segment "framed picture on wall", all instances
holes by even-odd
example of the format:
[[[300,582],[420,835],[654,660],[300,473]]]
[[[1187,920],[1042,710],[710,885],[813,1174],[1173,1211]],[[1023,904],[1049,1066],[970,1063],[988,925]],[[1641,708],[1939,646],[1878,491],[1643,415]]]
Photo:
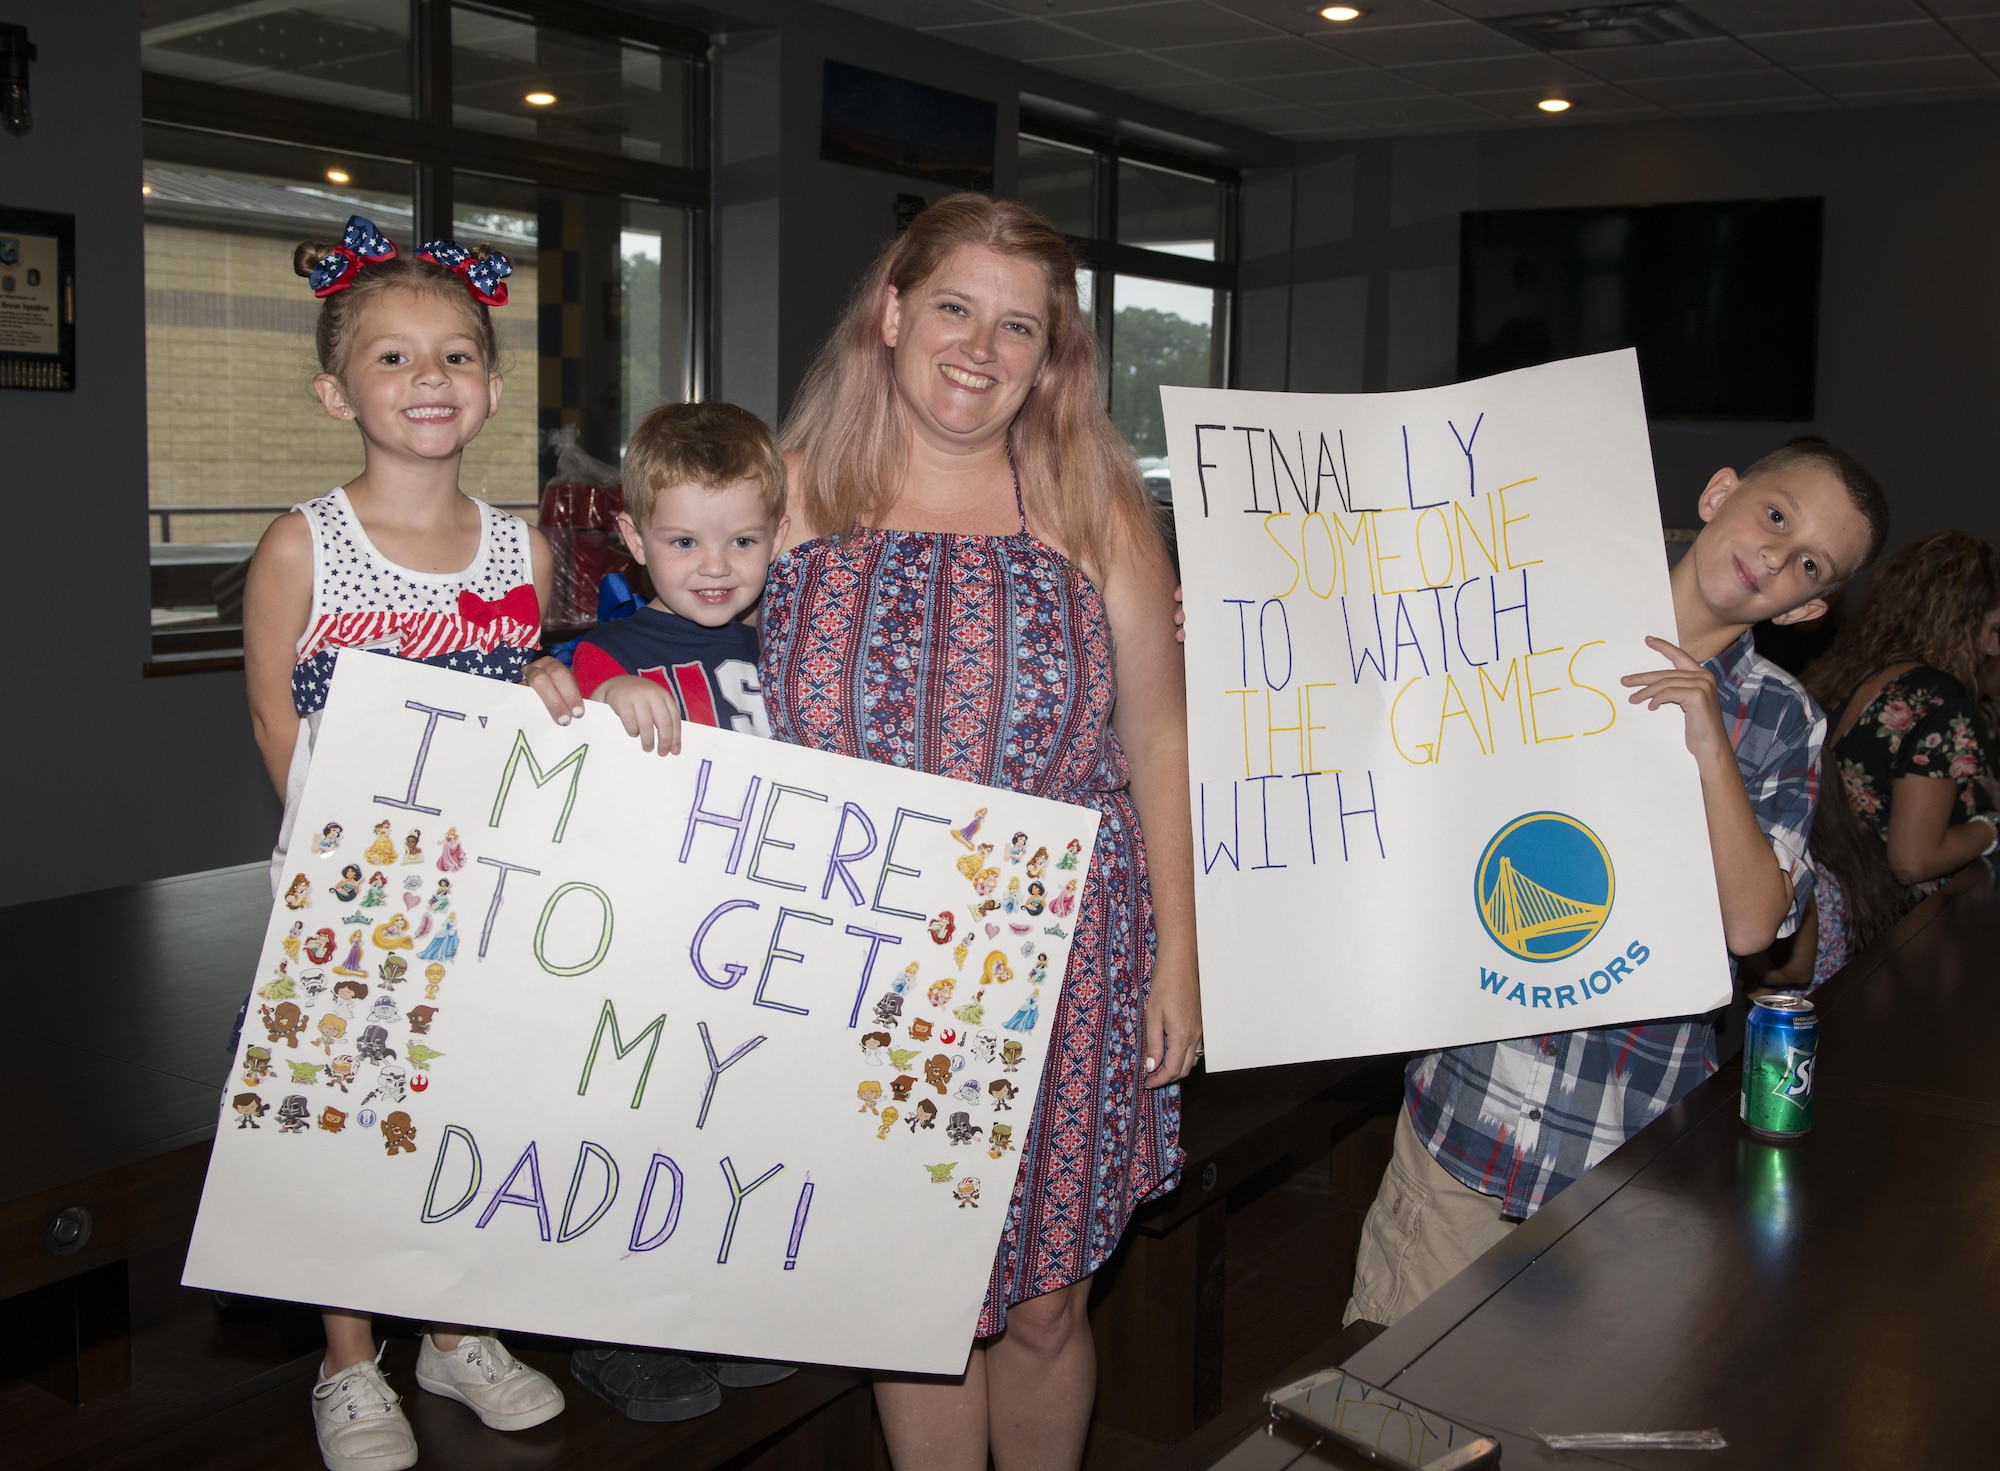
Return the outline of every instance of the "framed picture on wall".
[[[0,388],[69,391],[75,388],[74,256],[74,216],[0,206]]]

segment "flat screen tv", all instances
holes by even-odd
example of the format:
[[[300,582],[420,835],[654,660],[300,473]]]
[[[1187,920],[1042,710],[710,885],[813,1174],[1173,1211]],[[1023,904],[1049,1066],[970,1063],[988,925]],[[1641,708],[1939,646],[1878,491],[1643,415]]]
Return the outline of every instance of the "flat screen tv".
[[[1557,359],[1634,346],[1650,419],[1810,421],[1813,417],[1823,200],[1817,197],[1638,206],[1466,212],[1461,220],[1458,375],[1471,378]]]

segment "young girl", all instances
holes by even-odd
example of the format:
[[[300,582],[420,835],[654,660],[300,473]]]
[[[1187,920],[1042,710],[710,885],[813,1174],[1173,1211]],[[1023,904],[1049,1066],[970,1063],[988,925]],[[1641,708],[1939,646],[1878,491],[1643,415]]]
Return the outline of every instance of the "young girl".
[[[360,429],[363,473],[272,523],[249,566],[244,605],[245,662],[254,732],[272,782],[287,800],[273,872],[282,867],[338,649],[364,647],[395,653],[418,646],[429,665],[516,681],[538,641],[538,611],[549,596],[551,557],[543,538],[517,518],[466,497],[458,486],[462,452],[500,405],[502,383],[488,306],[505,304],[506,259],[437,240],[405,260],[369,221],[356,216],[337,245],[301,244],[293,265],[323,300],[314,337],[320,370],[312,385],[326,413]],[[413,1432],[381,1370],[368,1314],[326,1308],[327,1350],[312,1397],[318,1443],[329,1471],[400,1471],[418,1460]],[[516,1431],[543,1422],[563,1409],[562,1393],[549,1379],[515,1360],[495,1337],[437,1324],[422,1340],[416,1376],[421,1387],[468,1405],[491,1428]]]

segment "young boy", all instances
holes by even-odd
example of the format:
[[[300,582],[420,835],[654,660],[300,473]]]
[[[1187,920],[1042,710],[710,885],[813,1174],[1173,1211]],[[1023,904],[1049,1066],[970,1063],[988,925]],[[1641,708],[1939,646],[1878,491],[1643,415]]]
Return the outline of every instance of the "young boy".
[[[770,430],[754,414],[727,403],[708,402],[664,405],[647,415],[632,435],[624,462],[624,509],[617,521],[631,553],[650,574],[656,596],[632,617],[599,626],[577,647],[572,668],[583,696],[609,704],[646,750],[677,754],[682,720],[770,737],[758,679],[756,630],[744,621],[761,597],[769,562],[786,525],[784,463]]]
[[[618,523],[633,557],[648,569],[656,597],[631,617],[597,627],[577,646],[572,667],[582,694],[610,705],[646,750],[677,754],[683,720],[770,737],[758,679],[758,640],[745,620],[761,598],[770,559],[786,524],[784,463],[770,430],[752,413],[724,402],[664,405],[646,416],[629,441],[624,464],[624,507]],[[774,1382],[796,1372],[792,1366],[594,1346],[573,1351],[571,1376],[632,1419],[675,1422],[718,1407],[722,1386],[743,1387]]]
[[[1750,629],[1757,622],[1794,623],[1822,615],[1825,596],[1873,558],[1887,536],[1888,508],[1876,481],[1852,457],[1818,439],[1795,440],[1738,474],[1724,468],[1709,481],[1697,505],[1704,529],[1670,575],[1678,641],[1647,640],[1671,667],[1625,677],[1632,703],[1679,706],[1699,771],[1727,946],[1733,956],[1757,953],[1793,929],[1814,877],[1806,856],[1825,719],[1797,681],[1757,654]],[[1343,1319],[1393,1323],[1717,1068],[1710,1020],[1697,1017],[1456,1047],[1411,1061],[1390,1165],[1363,1227],[1353,1292]]]

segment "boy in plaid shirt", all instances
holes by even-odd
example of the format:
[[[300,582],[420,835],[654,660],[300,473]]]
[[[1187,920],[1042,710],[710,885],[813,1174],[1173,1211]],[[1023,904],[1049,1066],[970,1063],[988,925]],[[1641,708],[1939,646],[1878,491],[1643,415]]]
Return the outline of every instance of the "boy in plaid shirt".
[[[1670,575],[1678,641],[1647,640],[1670,667],[1625,677],[1632,703],[1679,706],[1700,775],[1725,936],[1732,958],[1761,951],[1793,929],[1815,879],[1806,855],[1826,720],[1798,682],[1756,652],[1750,629],[1758,622],[1794,623],[1823,615],[1826,595],[1872,559],[1887,536],[1888,507],[1873,477],[1849,455],[1817,439],[1803,439],[1763,457],[1741,476],[1726,468],[1712,476],[1697,505],[1704,529]],[[1353,1294],[1344,1317],[1391,1324],[1716,1069],[1713,1026],[1704,1016],[1455,1047],[1411,1060],[1391,1163],[1362,1230]]]

